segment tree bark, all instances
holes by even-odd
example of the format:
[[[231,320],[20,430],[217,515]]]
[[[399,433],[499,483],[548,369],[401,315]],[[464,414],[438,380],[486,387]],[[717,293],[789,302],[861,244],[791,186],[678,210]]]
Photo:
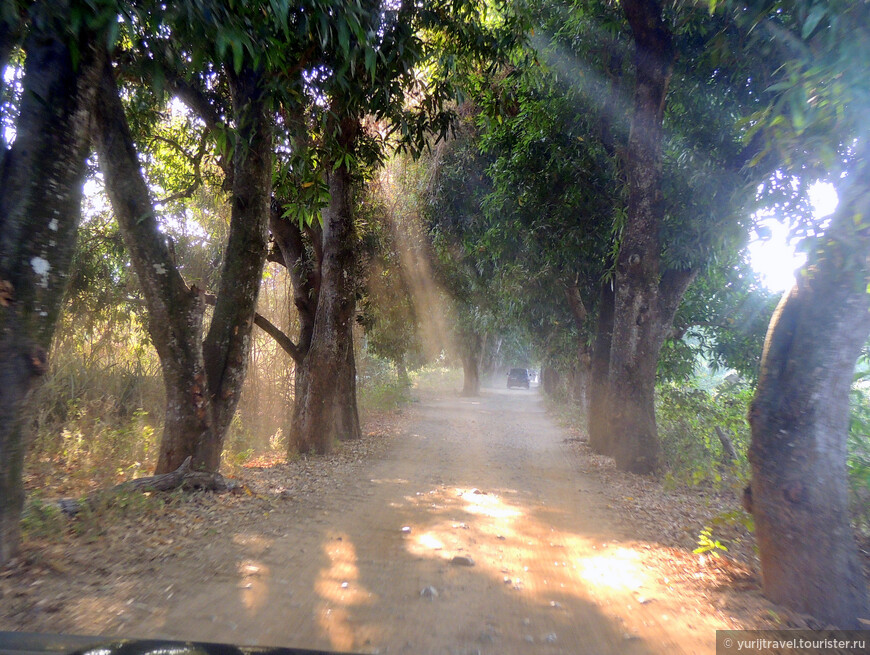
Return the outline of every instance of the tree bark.
[[[98,67],[96,52],[83,36],[76,48],[82,57],[74,67],[67,36],[68,3],[40,2],[31,9],[32,27],[24,46],[26,55],[21,104],[14,145],[4,152],[0,174],[0,567],[14,557],[19,547],[19,522],[24,498],[22,472],[25,450],[23,427],[27,418],[27,402],[38,378],[48,370],[47,352],[61,307],[75,245],[88,147],[87,137]]]
[[[302,453],[312,451],[324,453],[331,451],[334,441],[360,438],[361,433],[356,402],[356,377],[352,333],[355,310],[356,256],[356,233],[353,218],[352,175],[347,165],[342,164],[336,168],[329,167],[328,179],[330,201],[323,213],[322,252],[322,272],[310,348],[301,368],[292,447]],[[344,147],[349,147],[355,139],[359,127],[355,120],[345,119],[340,127]]]
[[[338,417],[337,438],[342,441],[358,440],[362,434],[359,418],[356,390],[356,371],[353,332],[353,315],[356,309],[354,304],[347,327],[347,332],[344,338],[344,358],[336,388],[336,406],[335,411]]]
[[[550,364],[543,366],[541,371],[542,387],[544,393],[550,396],[554,396],[557,392],[560,382],[560,376],[558,370]]]
[[[589,445],[594,452],[601,454],[610,454],[611,434],[609,425],[610,413],[609,401],[610,397],[609,377],[610,357],[612,340],[614,301],[614,292],[612,284],[608,281],[601,286],[595,339],[590,370],[591,381],[589,386],[588,419]]]
[[[227,66],[237,140],[233,155],[232,199],[229,237],[226,246],[215,308],[208,333],[202,346],[213,417],[213,438],[201,443],[194,453],[194,460],[203,463],[202,470],[218,471],[225,437],[237,407],[246,375],[251,345],[251,336],[259,291],[267,253],[271,200],[272,148],[272,125],[263,83],[258,74],[247,67],[237,74]]]
[[[620,400],[611,405],[611,451],[619,469],[637,473],[650,473],[658,467],[660,451],[655,421],[654,390],[657,359],[666,334],[682,295],[695,275],[693,271],[662,271],[659,232],[663,217],[661,182],[662,164],[663,118],[666,95],[673,66],[674,53],[671,35],[663,20],[661,3],[656,0],[624,0],[623,7],[634,37],[636,74],[633,113],[626,166],[628,186],[628,211],[617,263],[613,330],[609,379],[611,396]]]
[[[461,337],[463,341],[460,347],[460,355],[463,367],[463,387],[461,392],[462,396],[471,397],[479,395],[480,391],[480,354],[482,350],[481,336],[475,333],[471,333]]]
[[[298,428],[303,407],[301,400],[306,396],[305,387],[309,379],[303,375],[304,367],[310,348],[313,334],[322,274],[322,229],[316,225],[308,227],[304,234],[299,224],[283,216],[282,211],[284,204],[279,198],[272,203],[270,229],[280,256],[280,261],[286,268],[290,277],[294,305],[298,315],[299,333],[294,360],[294,386],[293,401],[290,405],[284,427],[288,448],[294,452],[298,450]]]
[[[577,359],[575,363],[572,378],[572,387],[571,394],[572,400],[577,406],[583,415],[587,415],[589,410],[588,401],[591,372],[591,350],[582,338],[577,348]]]
[[[406,388],[411,388],[411,382],[406,365],[404,360],[404,356],[401,356],[395,363],[397,371],[397,380],[400,385]]]
[[[870,279],[870,232],[866,218],[870,213],[870,189],[867,184],[869,148],[864,144],[863,170],[850,170],[851,187],[844,190],[840,204],[818,252],[811,255],[795,287],[785,295],[773,317],[764,348],[760,378],[750,413],[752,440],[748,456],[752,466],[751,498],[762,569],[764,593],[772,600],[842,628],[861,628],[858,618],[870,619],[867,590],[850,524],[846,470],[846,443],[849,426],[849,395],[856,359],[870,332],[870,294],[866,293]]]
[[[723,463],[730,465],[733,465],[737,460],[737,454],[733,444],[730,438],[721,426],[715,426],[714,429],[722,447],[722,455]]]
[[[578,406],[582,414],[586,415],[588,411],[588,389],[590,381],[591,357],[590,348],[586,342],[588,310],[581,296],[577,282],[565,287],[565,292],[578,335],[577,357],[572,374],[571,398]]]
[[[208,336],[203,343],[204,292],[194,286],[189,288],[178,271],[171,251],[159,227],[146,181],[143,177],[111,66],[107,61],[102,74],[97,105],[95,141],[113,210],[142,289],[148,311],[148,331],[161,362],[166,396],[166,416],[156,473],[165,473],[174,470],[190,455],[195,469],[213,472],[219,468],[223,441],[237,403],[246,368],[257,292],[265,261],[271,180],[271,125],[264,100],[250,71],[231,79],[236,127],[242,145],[235,150],[231,228],[216,306]]]

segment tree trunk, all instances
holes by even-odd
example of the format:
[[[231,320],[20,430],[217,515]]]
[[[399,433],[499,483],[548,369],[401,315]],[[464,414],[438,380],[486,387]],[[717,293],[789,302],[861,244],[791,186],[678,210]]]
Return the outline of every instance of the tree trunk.
[[[362,434],[357,403],[356,386],[356,371],[353,332],[353,319],[352,316],[348,323],[346,336],[344,342],[344,361],[337,384],[337,401],[335,410],[337,417],[337,435],[339,440],[346,441],[358,439]]]
[[[581,341],[577,350],[577,359],[573,371],[571,396],[572,400],[584,416],[588,414],[588,400],[591,371],[591,352],[585,341]]]
[[[395,362],[397,371],[397,380],[400,385],[408,389],[411,385],[411,382],[406,365],[405,366],[404,356],[402,356]]]
[[[611,443],[609,423],[610,415],[609,400],[610,396],[609,379],[610,356],[613,326],[614,292],[612,284],[608,281],[602,284],[599,303],[595,338],[590,369],[591,382],[589,386],[588,419],[589,445],[594,452],[601,454],[610,454],[609,450]]]
[[[463,367],[463,381],[462,396],[471,397],[480,395],[480,373],[479,369],[480,361],[480,353],[482,349],[481,338],[479,334],[474,333],[462,336],[463,342],[460,353]]]
[[[289,406],[284,428],[289,450],[297,452],[297,434],[300,417],[307,379],[303,374],[305,361],[309,352],[313,335],[322,270],[322,230],[316,225],[308,227],[304,233],[298,223],[283,216],[282,210],[285,203],[277,199],[271,207],[270,229],[280,255],[277,260],[285,266],[291,280],[291,289],[299,324],[299,334],[294,361],[294,386],[293,401]],[[305,234],[309,239],[309,244],[305,243]]]
[[[202,345],[213,417],[212,435],[210,439],[198,445],[194,452],[194,460],[203,463],[202,470],[218,471],[225,438],[239,401],[246,375],[251,346],[251,335],[261,281],[267,253],[271,200],[272,150],[272,123],[260,75],[246,67],[237,75],[228,67],[236,134],[239,143],[245,145],[234,148],[230,231],[225,252],[214,313],[206,339]]]
[[[721,426],[715,426],[714,429],[722,448],[722,459],[724,464],[731,465],[737,462],[738,457],[732,441]]]
[[[353,349],[352,329],[355,310],[356,248],[356,233],[353,221],[352,181],[350,170],[343,164],[327,173],[331,199],[323,214],[323,247],[322,274],[310,350],[303,363],[294,431],[295,448],[302,453],[313,451],[325,453],[330,451],[335,440],[355,439],[361,436],[356,401],[356,376]],[[357,128],[355,123],[342,126],[347,145],[353,142]]]
[[[542,367],[541,375],[542,379],[542,386],[544,393],[550,396],[554,396],[557,392],[560,381],[560,377],[558,371],[551,365],[546,365]]]
[[[579,286],[576,281],[574,283],[565,287],[565,292],[578,335],[577,359],[573,368],[571,386],[571,398],[578,406],[581,412],[585,415],[588,410],[588,388],[590,379],[591,353],[586,341],[588,311],[580,293]]]
[[[236,128],[247,147],[236,149],[234,156],[233,202],[230,233],[215,310],[208,336],[203,343],[204,291],[185,284],[159,226],[146,182],[143,177],[111,66],[107,61],[102,74],[97,105],[95,140],[106,187],[126,247],[131,257],[148,308],[148,331],[161,362],[166,394],[166,418],[156,472],[165,473],[174,470],[190,455],[196,470],[215,471],[219,468],[224,437],[231,421],[246,370],[257,291],[265,262],[271,174],[271,126],[264,102],[249,71],[231,80]]]
[[[99,66],[92,45],[84,40],[76,45],[81,57],[77,67],[73,66],[67,36],[68,4],[44,2],[32,7],[32,28],[24,47],[26,55],[20,112],[13,147],[3,153],[0,175],[0,567],[14,557],[19,547],[19,522],[24,498],[22,472],[25,450],[23,427],[27,419],[27,401],[38,378],[47,371],[47,353],[62,304],[81,211],[81,193],[88,150],[87,131]]]
[[[199,289],[188,288],[177,269],[165,238],[160,231],[147,184],[144,180],[110,63],[106,62],[103,68],[95,117],[95,143],[106,184],[106,189],[126,247],[131,257],[148,308],[148,332],[160,359],[166,395],[166,415],[157,468],[158,474],[175,470],[189,456],[193,457],[199,444],[211,438],[212,418],[209,410],[207,383],[201,346],[205,302]],[[194,468],[201,468],[205,463],[194,458]]]
[[[870,296],[867,291],[870,274],[870,233],[866,218],[870,213],[867,159],[859,159],[863,169],[850,171],[853,188],[847,188],[819,251],[811,255],[795,287],[783,298],[771,322],[763,354],[760,379],[750,413],[752,439],[749,455],[753,474],[751,486],[752,506],[762,568],[764,594],[774,601],[843,628],[861,628],[858,618],[870,619],[867,590],[850,524],[846,471],[846,443],[849,426],[849,394],[855,362],[870,333]]]
[[[626,167],[628,186],[628,211],[617,263],[613,331],[609,377],[611,397],[620,399],[611,408],[612,453],[619,469],[639,473],[649,473],[658,466],[660,450],[656,428],[654,404],[654,390],[657,359],[667,330],[682,296],[694,276],[693,271],[661,271],[661,251],[658,236],[663,217],[662,193],[661,189],[663,118],[666,94],[672,70],[674,54],[671,35],[663,20],[661,4],[655,0],[624,0],[623,7],[634,37],[636,74],[633,115],[629,138]]]

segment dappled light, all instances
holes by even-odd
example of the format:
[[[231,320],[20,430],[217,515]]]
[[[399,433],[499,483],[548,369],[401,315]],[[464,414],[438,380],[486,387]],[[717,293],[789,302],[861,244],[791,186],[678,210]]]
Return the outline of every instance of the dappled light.
[[[327,567],[321,570],[315,583],[314,590],[324,601],[317,609],[319,626],[328,637],[332,648],[343,651],[349,651],[354,647],[358,636],[351,621],[351,610],[353,606],[376,603],[377,599],[361,585],[356,552],[350,536],[346,534],[330,535],[329,540],[323,544],[324,553],[328,559]]]
[[[453,557],[467,553],[468,545],[463,533],[473,523],[475,533],[486,535],[493,544],[486,548],[476,545],[474,551],[485,555],[484,561],[475,562],[495,580],[510,588],[523,589],[544,604],[550,602],[550,596],[554,591],[583,598],[614,592],[635,592],[651,581],[643,568],[643,551],[615,544],[602,543],[576,534],[555,529],[550,521],[542,522],[536,515],[540,510],[506,501],[499,490],[488,490],[451,488],[437,490],[405,498],[433,517],[423,523],[428,526],[425,532],[408,538],[408,550],[414,554],[450,561]],[[536,560],[540,551],[557,546],[560,559],[537,564],[541,567],[529,574],[529,566],[504,568],[505,561],[528,562]],[[464,517],[467,523],[449,517]],[[516,490],[506,490],[506,494],[515,495]],[[538,578],[534,583],[530,576]]]
[[[407,286],[414,312],[419,322],[420,337],[425,352],[431,357],[454,345],[453,317],[449,299],[437,282],[437,276],[432,266],[431,247],[426,236],[427,227],[421,214],[423,199],[409,190],[424,183],[425,170],[404,158],[396,157],[388,162],[380,173],[375,189],[381,196],[386,206],[385,219],[391,234],[402,271],[402,278]]]

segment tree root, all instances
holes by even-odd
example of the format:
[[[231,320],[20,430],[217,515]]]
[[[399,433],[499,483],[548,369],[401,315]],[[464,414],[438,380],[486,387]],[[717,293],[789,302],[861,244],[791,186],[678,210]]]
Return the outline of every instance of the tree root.
[[[231,492],[242,486],[238,483],[225,478],[219,473],[209,473],[190,470],[192,457],[187,457],[181,465],[174,471],[167,473],[139,478],[127,481],[106,489],[97,490],[82,498],[63,498],[46,503],[56,507],[65,515],[72,517],[86,508],[94,508],[107,499],[122,493],[135,492],[166,492],[181,488],[185,490],[206,490],[221,493]]]

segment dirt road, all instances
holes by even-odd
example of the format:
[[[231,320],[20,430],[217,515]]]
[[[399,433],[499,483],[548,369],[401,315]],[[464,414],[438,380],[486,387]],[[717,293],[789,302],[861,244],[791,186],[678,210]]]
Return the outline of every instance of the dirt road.
[[[263,472],[286,486],[294,469],[295,485],[240,497],[199,496],[155,512],[139,512],[100,522],[97,531],[31,550],[29,562],[0,573],[0,629],[220,641],[239,644],[292,646],[353,652],[452,655],[587,653],[594,654],[715,653],[715,629],[738,626],[709,585],[684,583],[700,577],[695,555],[640,540],[650,529],[625,511],[625,489],[603,489],[602,476],[588,468],[589,458],[554,425],[534,391],[487,390],[479,399],[465,399],[452,395],[416,403],[401,433],[388,439],[369,439],[377,453],[351,458],[349,466],[327,459],[300,461]]]
[[[700,614],[707,609],[703,601],[696,607],[670,592],[664,573],[645,564],[643,546],[626,542],[631,528],[613,520],[593,481],[576,471],[574,452],[547,416],[536,392],[491,390],[479,399],[452,398],[423,403],[408,435],[393,442],[386,458],[372,464],[364,476],[340,480],[332,496],[268,518],[283,523],[279,537],[248,529],[214,541],[193,558],[177,562],[178,572],[167,571],[163,580],[188,579],[194,570],[202,577],[194,585],[176,585],[163,606],[126,625],[127,634],[267,645],[288,645],[372,653],[713,653],[717,620]]]

